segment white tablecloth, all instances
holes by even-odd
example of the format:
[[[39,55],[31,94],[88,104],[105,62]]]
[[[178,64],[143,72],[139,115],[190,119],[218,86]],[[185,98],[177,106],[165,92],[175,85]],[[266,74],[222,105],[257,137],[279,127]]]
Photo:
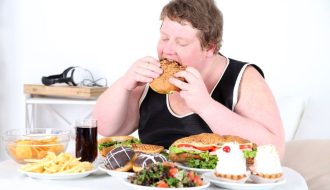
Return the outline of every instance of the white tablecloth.
[[[40,190],[38,189],[49,190],[88,190],[92,189],[97,190],[130,190],[135,189],[126,185],[120,179],[110,176],[102,171],[98,171],[86,177],[77,179],[63,180],[48,180],[34,179],[29,177],[22,174],[18,171],[19,165],[11,160],[7,160],[0,162],[0,181],[1,189]],[[286,180],[286,183],[280,186],[278,186],[273,190],[307,190],[308,188],[305,181],[300,174],[290,168],[284,167],[284,172]],[[219,190],[221,189],[212,185],[208,189]]]

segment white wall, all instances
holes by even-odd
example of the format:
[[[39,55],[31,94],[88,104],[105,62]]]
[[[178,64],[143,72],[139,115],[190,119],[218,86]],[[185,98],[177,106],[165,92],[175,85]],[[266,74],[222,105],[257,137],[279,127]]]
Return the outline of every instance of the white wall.
[[[24,127],[24,106],[22,89],[23,83],[40,83],[41,76],[60,73],[66,68],[73,65],[77,65],[90,69],[95,75],[108,77],[109,84],[122,75],[133,61],[147,55],[156,56],[156,46],[160,28],[159,14],[163,5],[169,1],[141,0],[137,1],[131,0],[112,1],[106,0],[0,0],[0,61],[1,67],[0,74],[3,87],[0,94],[0,107],[1,131],[10,128]],[[328,52],[330,48],[330,27],[329,23],[330,13],[330,3],[326,0],[249,0],[216,0],[224,15],[224,39],[222,53],[233,58],[254,63],[262,67],[266,75],[266,79],[276,95],[298,95],[309,96],[314,99],[324,99],[330,92],[330,78],[328,74],[330,59]],[[42,122],[49,121],[43,116]]]
[[[0,98],[0,134],[4,133],[2,132],[10,128],[17,128],[23,126],[24,106],[22,91],[22,85],[23,81],[22,76],[22,64],[19,60],[19,53],[18,49],[20,48],[17,44],[19,36],[17,19],[18,20],[17,6],[17,2],[15,1],[0,0],[0,79],[1,83]],[[2,139],[0,142],[1,147],[0,152],[0,159],[5,156],[3,149]]]

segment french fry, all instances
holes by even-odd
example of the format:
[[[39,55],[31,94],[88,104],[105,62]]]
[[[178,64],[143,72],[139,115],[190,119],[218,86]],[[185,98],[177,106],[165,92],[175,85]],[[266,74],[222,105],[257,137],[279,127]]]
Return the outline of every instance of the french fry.
[[[41,173],[53,174],[54,173],[79,173],[91,170],[93,169],[93,165],[91,163],[87,162],[80,162],[80,158],[75,158],[70,155],[71,154],[66,153],[62,153],[56,156],[53,152],[48,152],[46,157],[42,159],[36,160],[38,159],[31,159],[25,160],[31,162],[20,167],[23,171]]]

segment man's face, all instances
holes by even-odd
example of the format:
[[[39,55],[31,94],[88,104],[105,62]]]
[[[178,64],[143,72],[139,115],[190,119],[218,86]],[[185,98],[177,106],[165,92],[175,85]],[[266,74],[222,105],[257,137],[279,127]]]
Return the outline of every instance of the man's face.
[[[159,58],[165,58],[177,61],[182,64],[194,67],[199,70],[202,68],[203,64],[200,64],[205,61],[206,55],[206,50],[202,49],[199,39],[197,36],[198,30],[193,28],[190,23],[186,22],[182,24],[175,21],[173,21],[166,17],[163,22],[160,31],[160,37],[157,49]]]

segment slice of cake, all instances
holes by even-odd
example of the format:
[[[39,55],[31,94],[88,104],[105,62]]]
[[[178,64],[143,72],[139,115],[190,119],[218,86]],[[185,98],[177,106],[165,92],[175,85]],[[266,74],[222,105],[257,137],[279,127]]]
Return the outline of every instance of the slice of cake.
[[[256,156],[254,160],[254,165],[250,168],[252,172],[251,178],[254,182],[259,183],[270,183],[278,181],[282,179],[283,177],[283,172],[278,153],[275,146],[270,144],[268,145],[264,145],[258,146]]]
[[[238,143],[234,142],[230,142],[228,143],[224,143],[222,147],[216,151],[218,159],[217,165],[215,170],[215,174],[220,180],[233,182],[240,183],[244,183],[248,178],[250,174],[246,166],[246,160],[243,153],[240,149],[240,147]]]

